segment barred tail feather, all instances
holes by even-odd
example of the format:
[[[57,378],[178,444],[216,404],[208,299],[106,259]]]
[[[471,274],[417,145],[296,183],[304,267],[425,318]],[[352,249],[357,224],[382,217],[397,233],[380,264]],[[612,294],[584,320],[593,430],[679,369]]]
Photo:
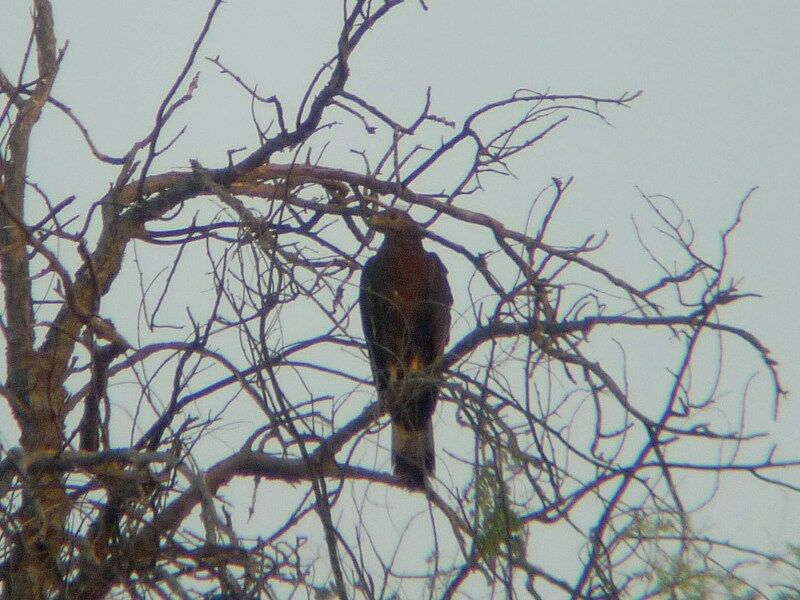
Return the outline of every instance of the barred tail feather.
[[[427,476],[433,473],[435,465],[433,430],[430,419],[422,429],[409,429],[398,423],[392,423],[392,459],[395,475],[409,487],[413,489],[425,489]]]

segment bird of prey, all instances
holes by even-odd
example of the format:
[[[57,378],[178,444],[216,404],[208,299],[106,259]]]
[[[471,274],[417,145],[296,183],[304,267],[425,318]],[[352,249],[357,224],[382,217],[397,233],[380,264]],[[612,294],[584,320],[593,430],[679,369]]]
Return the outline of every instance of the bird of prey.
[[[431,370],[432,364],[441,356],[448,341],[451,320],[450,311],[453,301],[447,278],[447,271],[438,256],[425,250],[422,245],[423,229],[406,212],[392,208],[375,215],[368,220],[370,227],[383,234],[385,239],[377,253],[367,261],[362,272],[360,291],[360,304],[363,328],[379,400],[392,417],[392,459],[395,475],[409,488],[422,489],[426,486],[426,477],[433,472],[435,463],[432,418],[438,393],[439,379]]]

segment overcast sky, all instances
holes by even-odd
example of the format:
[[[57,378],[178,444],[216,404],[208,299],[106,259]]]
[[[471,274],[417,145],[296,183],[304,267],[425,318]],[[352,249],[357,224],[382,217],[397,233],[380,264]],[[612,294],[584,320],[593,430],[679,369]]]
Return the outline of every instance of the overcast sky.
[[[350,88],[400,121],[410,122],[422,106],[427,85],[433,88],[433,112],[456,119],[519,88],[607,96],[644,90],[629,110],[607,110],[612,127],[590,117],[576,116],[513,166],[521,180],[497,183],[506,196],[492,200],[523,219],[532,196],[551,177],[576,177],[569,199],[573,223],[563,222],[565,241],[576,231],[629,229],[629,216],[642,208],[636,189],[672,196],[693,221],[703,244],[712,249],[718,233],[730,223],[739,200],[755,185],[759,188],[744,213],[744,223],[733,238],[730,273],[741,278],[739,289],[763,295],[727,313],[735,324],[745,326],[771,348],[790,394],[780,412],[781,422],[769,427],[788,454],[800,452],[796,431],[800,416],[795,393],[800,387],[800,369],[796,360],[800,323],[795,314],[800,284],[800,110],[800,1],[584,2],[429,0],[427,14],[413,1],[379,25],[353,58]],[[70,42],[54,95],[74,108],[105,152],[119,154],[151,126],[158,104],[180,69],[205,16],[208,2],[190,1],[55,2],[58,40]],[[227,0],[200,55],[217,56],[265,95],[278,94],[291,114],[315,69],[331,55],[340,23],[340,2]],[[186,167],[183,157],[199,158],[207,167],[224,164],[226,149],[254,142],[247,98],[203,60],[199,92],[185,115],[191,127],[162,168]],[[33,142],[42,145],[31,163],[37,177],[59,198],[74,193],[93,199],[102,193],[113,174],[63,150],[74,143],[74,132],[62,118],[53,117],[47,133],[38,130]],[[0,0],[0,65],[13,74],[29,32],[29,6],[19,0]],[[755,525],[762,538],[796,542],[800,512],[792,503],[760,507],[744,493],[748,503],[736,509],[770,513]],[[332,148],[329,163],[359,167],[355,158]]]

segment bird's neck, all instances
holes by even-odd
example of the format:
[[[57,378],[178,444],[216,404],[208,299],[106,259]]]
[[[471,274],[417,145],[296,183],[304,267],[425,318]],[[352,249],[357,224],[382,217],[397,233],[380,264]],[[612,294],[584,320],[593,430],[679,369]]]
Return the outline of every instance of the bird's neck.
[[[421,238],[416,236],[395,236],[390,238],[386,238],[383,245],[386,253],[390,255],[396,255],[400,254],[407,255],[415,255],[424,254],[424,250]]]

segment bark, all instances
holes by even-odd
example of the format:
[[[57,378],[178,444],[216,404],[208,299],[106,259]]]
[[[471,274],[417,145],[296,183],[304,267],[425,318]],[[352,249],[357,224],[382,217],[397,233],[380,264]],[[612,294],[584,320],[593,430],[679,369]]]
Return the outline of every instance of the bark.
[[[25,190],[30,136],[50,95],[58,67],[52,10],[48,0],[35,0],[34,28],[39,78],[29,99],[17,104],[18,112],[8,139],[8,159],[3,166],[3,190],[0,214],[0,236],[3,283],[6,291],[8,388],[12,396],[12,408],[21,427],[22,467],[37,457],[58,452],[62,445],[61,412],[65,395],[58,377],[54,377],[48,361],[34,349],[34,336],[30,268],[27,250],[29,234],[24,225]],[[11,559],[8,596],[12,598],[39,598],[61,586],[58,557],[62,547],[64,524],[68,508],[62,476],[56,472],[29,476],[23,497],[17,543]]]

